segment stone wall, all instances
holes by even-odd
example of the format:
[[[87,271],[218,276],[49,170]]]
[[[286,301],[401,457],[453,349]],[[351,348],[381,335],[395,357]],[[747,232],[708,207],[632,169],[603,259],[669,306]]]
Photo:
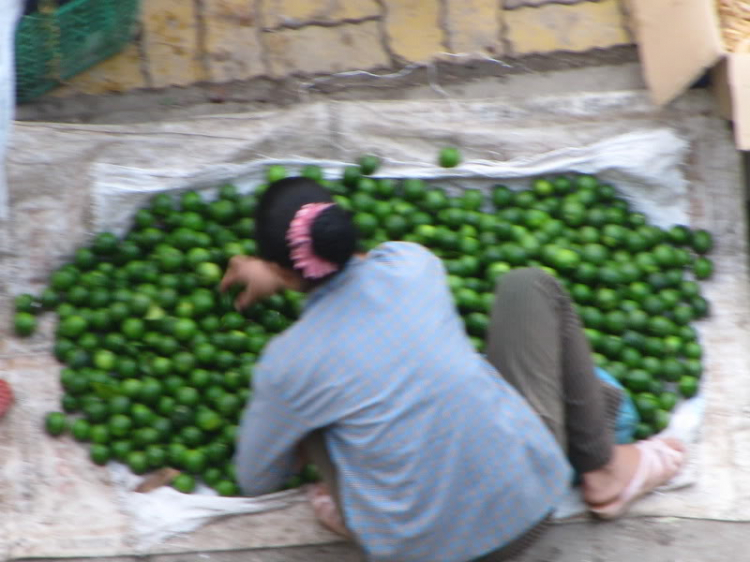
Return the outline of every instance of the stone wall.
[[[276,78],[310,75],[327,75],[356,70],[381,72],[442,59],[458,59],[461,55],[500,59],[555,52],[582,52],[632,43],[622,0],[206,0],[144,0],[139,35],[122,53],[75,77],[50,95],[102,94],[205,83],[224,83],[261,77]]]

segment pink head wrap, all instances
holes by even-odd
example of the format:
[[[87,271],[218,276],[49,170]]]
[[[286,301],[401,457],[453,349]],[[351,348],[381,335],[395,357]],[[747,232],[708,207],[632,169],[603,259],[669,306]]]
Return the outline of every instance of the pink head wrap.
[[[326,209],[334,205],[334,203],[311,203],[302,206],[296,213],[290,224],[286,237],[290,250],[291,261],[296,269],[300,270],[304,278],[311,279],[318,279],[326,276],[338,270],[338,265],[316,255],[313,249],[311,231],[312,225],[319,214]]]

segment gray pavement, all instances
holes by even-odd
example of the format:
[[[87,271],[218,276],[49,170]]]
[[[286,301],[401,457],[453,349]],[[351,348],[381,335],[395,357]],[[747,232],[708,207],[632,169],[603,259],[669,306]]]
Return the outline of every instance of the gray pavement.
[[[750,533],[750,523],[726,522],[669,518],[645,518],[606,522],[583,522],[556,524],[539,541],[519,557],[516,562],[740,562],[750,559],[748,548],[748,537]],[[331,545],[266,549],[190,553],[184,554],[108,558],[98,559],[109,562],[362,562],[364,559],[353,546],[343,543]],[[68,558],[65,562],[88,562],[94,559]],[[35,558],[34,562],[53,562],[53,559]],[[16,559],[25,562],[33,559]]]

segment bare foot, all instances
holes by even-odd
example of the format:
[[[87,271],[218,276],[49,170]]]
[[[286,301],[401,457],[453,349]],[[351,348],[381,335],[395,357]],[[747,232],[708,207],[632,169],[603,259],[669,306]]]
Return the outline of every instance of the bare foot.
[[[627,445],[615,445],[612,458],[609,463],[600,469],[583,474],[583,483],[582,487],[584,500],[591,506],[601,506],[616,501],[631,483],[636,475],[644,453],[636,443]],[[677,470],[670,469],[654,474],[648,477],[649,482],[643,483],[650,490],[668,481]],[[655,439],[662,442],[674,451],[684,454],[685,446],[681,441],[671,438],[659,438]]]

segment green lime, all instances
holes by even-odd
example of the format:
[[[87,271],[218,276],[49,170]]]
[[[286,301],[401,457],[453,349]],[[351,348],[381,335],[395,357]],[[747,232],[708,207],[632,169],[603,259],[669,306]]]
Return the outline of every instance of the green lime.
[[[76,338],[83,334],[88,328],[88,323],[81,315],[74,315],[64,318],[60,323],[58,329],[58,334],[67,338]]]
[[[217,412],[207,409],[202,409],[197,412],[195,421],[198,428],[207,432],[211,432],[220,428],[223,424],[222,417]]]
[[[673,335],[676,331],[676,324],[664,316],[654,316],[649,319],[647,326],[647,331],[654,336],[663,337]]]
[[[172,356],[172,360],[174,371],[179,374],[184,375],[192,371],[196,364],[196,359],[192,353],[183,350],[178,352]]]
[[[697,279],[702,280],[710,278],[713,273],[713,265],[711,261],[707,258],[703,257],[698,257],[695,261],[693,265],[693,273]]]
[[[589,263],[601,266],[609,259],[609,250],[604,245],[596,243],[589,243],[584,245],[581,251],[581,257],[583,261]]]
[[[621,334],[628,328],[628,315],[623,311],[615,309],[606,312],[604,319],[604,328],[609,332],[613,334]]]
[[[679,246],[684,246],[689,244],[691,240],[691,232],[686,226],[682,225],[676,225],[667,230],[667,239],[673,244]]]
[[[202,262],[195,267],[195,269],[200,285],[207,287],[212,287],[218,285],[223,275],[222,269],[215,263],[211,262]]]
[[[378,186],[377,181],[373,179],[368,177],[362,177],[357,183],[356,188],[358,192],[366,194],[373,197],[376,197],[378,192]]]
[[[152,377],[146,377],[141,380],[142,383],[138,397],[144,404],[155,405],[164,391],[164,384],[157,379]]]
[[[200,402],[200,394],[195,388],[189,387],[183,387],[178,389],[175,395],[178,404],[190,407],[196,407]]]
[[[446,208],[448,204],[448,198],[444,192],[438,189],[432,189],[425,192],[424,198],[420,201],[420,206],[427,211],[431,213],[436,213]]]
[[[33,314],[37,313],[39,309],[38,305],[37,300],[33,295],[27,293],[16,296],[14,300],[14,306],[16,313],[21,312]]]
[[[704,230],[695,230],[692,234],[691,246],[696,253],[701,254],[709,253],[713,247],[713,239],[711,234]]]
[[[552,181],[555,189],[555,193],[559,195],[564,195],[570,192],[573,187],[573,183],[569,177],[565,176],[556,176]]]
[[[350,187],[356,186],[361,177],[361,168],[353,166],[349,166],[344,169],[342,179],[344,184]]]
[[[601,339],[599,345],[599,349],[604,356],[610,359],[615,359],[619,357],[624,346],[622,338],[616,335],[606,334]]]
[[[467,211],[478,212],[482,207],[484,200],[484,195],[482,191],[478,189],[465,189],[462,194],[458,199],[462,208]],[[467,220],[474,220],[470,217],[476,217],[476,222],[478,224],[480,215],[476,215],[472,213],[466,213]]]
[[[88,289],[82,285],[78,285],[73,287],[68,291],[66,295],[66,299],[68,302],[78,306],[82,306],[89,301],[89,296],[90,294]]]
[[[663,391],[658,397],[659,405],[661,409],[667,412],[672,411],[675,407],[679,399],[676,393],[669,391]]]
[[[113,254],[117,248],[118,240],[116,236],[109,232],[103,232],[96,235],[92,243],[92,249],[95,254],[106,256],[109,256]]]
[[[682,351],[685,357],[689,359],[701,359],[702,355],[702,350],[700,344],[694,341],[686,342],[682,348]]]
[[[640,368],[631,369],[625,377],[624,384],[631,392],[638,393],[648,391],[653,380],[650,374],[646,371]]]
[[[373,174],[380,167],[381,161],[377,156],[371,155],[364,155],[359,158],[358,162],[362,175],[368,176]]]
[[[86,420],[81,418],[74,421],[71,427],[71,433],[75,440],[82,442],[90,440],[91,430],[91,424]]]
[[[149,469],[148,459],[144,451],[131,451],[126,458],[126,463],[134,474],[140,475],[145,474]]]
[[[59,305],[61,301],[59,293],[51,287],[46,287],[42,292],[39,298],[39,301],[44,310],[52,310]]]
[[[411,202],[416,202],[421,200],[425,196],[426,190],[426,186],[423,180],[416,178],[407,178],[402,181],[401,188],[404,199]]]
[[[563,203],[560,212],[562,220],[570,227],[577,227],[582,225],[586,218],[586,208],[582,203],[570,201]]]
[[[151,211],[154,215],[161,216],[166,216],[172,213],[175,209],[172,197],[166,193],[159,193],[152,198],[150,204]]]
[[[194,212],[201,212],[205,210],[205,205],[199,192],[191,190],[183,193],[180,198],[180,206],[183,211]]]
[[[704,298],[700,296],[694,296],[689,299],[689,304],[694,318],[699,319],[708,316],[709,312],[709,306],[708,301]]]
[[[179,474],[173,479],[171,483],[172,487],[180,492],[188,494],[192,493],[195,489],[196,485],[196,482],[194,477],[188,474]]]
[[[269,183],[273,183],[281,180],[287,177],[287,170],[283,165],[275,164],[267,167],[266,173],[266,178]]]
[[[689,375],[684,375],[680,380],[678,384],[678,388],[681,395],[686,398],[690,398],[696,395],[698,391],[699,386],[697,378]]]
[[[619,297],[616,290],[605,287],[601,287],[596,290],[594,297],[594,301],[598,307],[604,311],[612,310],[616,308],[619,301]]]
[[[106,465],[109,461],[112,456],[111,448],[105,444],[94,443],[90,445],[89,452],[90,459],[96,464],[100,466]]]
[[[574,283],[570,289],[570,294],[574,301],[579,304],[591,304],[594,299],[594,293],[592,289],[587,285],[580,283]]]
[[[604,245],[611,248],[617,248],[625,245],[628,231],[625,227],[617,224],[606,224],[601,233],[601,240]]]
[[[461,156],[460,152],[457,148],[451,147],[447,147],[440,150],[438,158],[438,162],[441,167],[448,168],[456,167],[461,161]]]
[[[201,474],[205,469],[207,460],[205,454],[202,450],[194,449],[189,449],[184,452],[181,463],[185,470],[194,474]]]
[[[237,216],[237,210],[236,205],[232,201],[220,199],[212,202],[208,206],[208,213],[211,219],[222,225],[226,225],[232,222]],[[175,230],[174,234],[180,233],[179,237],[173,240],[178,248],[185,249],[196,246],[194,241],[195,235],[193,230],[182,227]]]
[[[238,485],[233,482],[226,480],[221,480],[213,487],[220,496],[240,496],[240,491]]]
[[[224,394],[215,401],[218,412],[224,416],[232,416],[239,412],[243,405],[239,397],[233,394]],[[232,385],[231,389],[234,390],[236,387]]]
[[[32,314],[28,312],[17,312],[14,316],[14,331],[19,336],[25,337],[31,335],[36,330],[37,322],[36,317]]]
[[[691,306],[684,304],[678,304],[672,307],[670,315],[676,324],[683,326],[688,325],[693,319],[694,314]]]
[[[108,426],[110,434],[116,437],[126,437],[130,432],[132,428],[132,423],[131,418],[123,414],[115,414],[108,420]]]
[[[644,392],[643,393],[637,394],[634,401],[635,405],[641,419],[646,422],[651,422],[655,420],[656,414],[660,407],[660,403],[656,396],[650,393]]]
[[[644,422],[638,422],[634,434],[634,439],[639,440],[644,440],[649,438],[654,432],[652,428],[648,423]]]
[[[684,360],[683,364],[687,375],[689,375],[696,378],[700,378],[703,369],[702,364],[700,359],[689,358]]]
[[[678,382],[685,373],[685,368],[682,362],[676,358],[672,357],[667,357],[662,361],[661,375],[664,380],[668,382]]]
[[[219,199],[226,199],[232,201],[237,201],[240,197],[239,191],[235,185],[228,183],[219,187],[218,194]]]
[[[155,427],[141,427],[132,432],[132,438],[136,446],[144,448],[150,445],[158,443],[160,439],[160,433]]]
[[[179,341],[183,342],[192,339],[196,333],[198,329],[195,321],[189,318],[177,318],[171,327],[172,335]]]
[[[106,445],[110,442],[110,435],[108,427],[106,425],[99,424],[91,426],[90,437],[91,442]]]
[[[514,197],[513,191],[510,190],[507,186],[501,185],[497,185],[493,187],[492,194],[492,201],[497,209],[501,209],[508,206],[512,204]]]
[[[64,433],[68,428],[68,423],[65,414],[61,412],[49,412],[45,418],[45,428],[48,434],[54,436],[58,436]]]
[[[180,270],[184,262],[185,258],[183,252],[173,247],[168,247],[168,248],[158,253],[156,259],[160,269],[165,272],[174,272]]]
[[[373,215],[369,213],[359,212],[354,215],[353,220],[354,224],[356,225],[361,235],[365,237],[372,236],[379,226],[378,219]]]
[[[118,323],[122,321],[128,317],[131,313],[129,308],[127,304],[123,302],[115,302],[110,304],[107,310],[109,321],[114,323]]]
[[[136,427],[141,427],[150,426],[153,422],[156,416],[149,406],[139,403],[134,403],[131,409],[130,416],[133,423]],[[140,399],[140,395],[132,398]],[[139,385],[139,395],[141,390],[141,385]]]
[[[146,458],[150,469],[155,470],[163,468],[167,465],[167,451],[164,446],[156,444],[149,444],[145,449]]]
[[[139,318],[131,317],[132,318],[127,318],[122,322],[120,332],[127,338],[131,340],[140,340],[143,336],[145,334],[146,328],[144,321]]]
[[[624,281],[619,268],[613,262],[608,262],[600,267],[598,274],[600,284],[612,287],[616,287],[622,285]]]
[[[482,338],[485,336],[489,325],[489,319],[486,313],[478,312],[470,312],[465,318],[466,327],[469,334]]]
[[[321,167],[316,165],[306,165],[301,169],[300,176],[320,182],[324,179],[323,171]]]
[[[643,359],[641,352],[637,349],[633,347],[624,347],[621,352],[620,357],[621,362],[627,366],[632,369],[637,369],[641,366]]]
[[[117,362],[117,356],[111,351],[104,349],[99,349],[93,355],[93,363],[96,368],[109,372],[115,369]]]
[[[74,286],[78,279],[78,270],[74,268],[68,269],[61,268],[53,273],[50,278],[50,284],[53,289],[57,291],[64,292]]]
[[[390,215],[383,221],[383,226],[391,239],[398,239],[404,235],[409,228],[409,223],[406,218],[398,215]]]
[[[132,442],[126,439],[123,439],[112,442],[110,446],[109,446],[112,458],[113,458],[121,462],[126,462],[128,455],[132,452],[133,448]]]

